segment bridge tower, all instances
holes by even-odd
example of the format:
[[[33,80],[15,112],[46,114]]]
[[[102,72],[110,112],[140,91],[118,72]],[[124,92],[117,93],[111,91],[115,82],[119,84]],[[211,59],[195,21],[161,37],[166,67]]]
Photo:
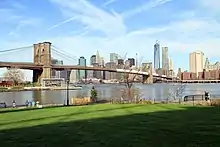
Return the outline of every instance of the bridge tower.
[[[153,71],[152,62],[148,63],[147,63],[146,67],[147,65],[147,72],[150,74],[148,75],[143,75],[143,83],[152,84],[153,82]]]
[[[33,82],[39,84],[41,83],[43,77],[44,78],[51,78],[51,70],[52,72],[51,65],[51,43],[49,42],[44,42],[42,43],[34,44],[34,63],[37,65],[42,65],[43,67],[41,70],[37,69],[33,70]]]

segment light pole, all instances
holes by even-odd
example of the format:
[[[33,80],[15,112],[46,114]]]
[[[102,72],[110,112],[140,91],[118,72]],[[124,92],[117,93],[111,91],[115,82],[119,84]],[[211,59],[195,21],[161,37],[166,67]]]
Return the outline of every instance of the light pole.
[[[66,82],[67,84],[67,106],[69,106],[69,80],[68,78]]]

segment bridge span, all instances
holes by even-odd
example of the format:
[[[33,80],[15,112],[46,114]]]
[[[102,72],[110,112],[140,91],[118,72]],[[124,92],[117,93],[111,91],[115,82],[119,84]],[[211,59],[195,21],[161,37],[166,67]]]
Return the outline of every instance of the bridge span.
[[[115,69],[96,67],[91,67],[75,65],[56,65],[51,63],[52,56],[51,55],[51,43],[49,42],[44,42],[42,43],[35,44],[33,45],[34,51],[34,57],[33,62],[0,62],[0,68],[4,68],[4,67],[8,68],[12,68],[25,69],[33,70],[33,82],[39,83],[40,84],[41,83],[41,79],[46,78],[51,78],[52,69],[53,70],[84,70],[103,71],[125,73],[141,75],[143,76],[143,80],[147,82],[148,83],[153,83],[153,77],[157,77],[170,79],[171,78],[164,75],[161,75],[161,76],[155,73],[151,73],[140,71],[135,70]]]

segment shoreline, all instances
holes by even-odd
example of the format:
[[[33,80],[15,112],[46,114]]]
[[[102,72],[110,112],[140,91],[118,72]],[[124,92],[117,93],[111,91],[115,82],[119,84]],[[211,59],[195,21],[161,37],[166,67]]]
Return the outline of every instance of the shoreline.
[[[54,91],[63,90],[67,90],[67,87],[1,87],[0,89],[0,93],[7,92],[14,92],[29,91]],[[80,90],[83,88],[81,87],[69,87],[68,90]]]

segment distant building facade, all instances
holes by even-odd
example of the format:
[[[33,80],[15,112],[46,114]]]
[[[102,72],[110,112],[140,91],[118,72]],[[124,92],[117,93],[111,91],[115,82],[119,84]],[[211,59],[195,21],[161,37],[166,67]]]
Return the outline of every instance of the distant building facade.
[[[157,41],[155,45],[154,46],[154,69],[160,69],[160,45],[158,41]]]
[[[190,72],[195,73],[196,73],[197,77],[199,72],[203,72],[204,66],[204,53],[200,51],[197,51],[195,52],[190,53],[189,58],[189,62]]]
[[[87,78],[86,70],[78,70],[78,75],[79,79],[82,79]],[[78,61],[78,65],[81,66],[86,66],[86,61],[85,57],[81,56]]]

